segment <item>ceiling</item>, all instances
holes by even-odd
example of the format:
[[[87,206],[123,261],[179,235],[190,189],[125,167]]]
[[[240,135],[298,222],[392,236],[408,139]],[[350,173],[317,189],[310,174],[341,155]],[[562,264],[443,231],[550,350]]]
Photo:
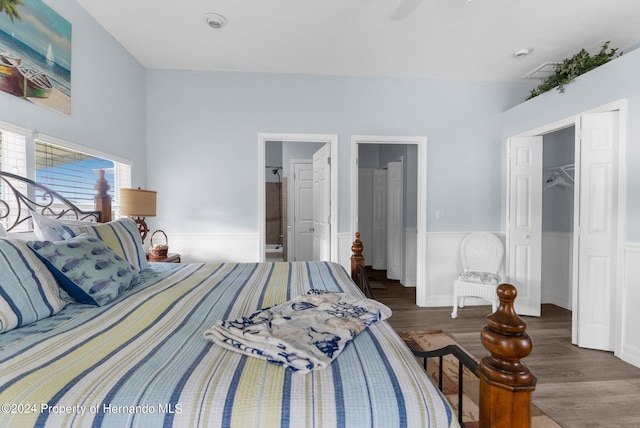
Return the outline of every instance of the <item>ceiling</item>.
[[[146,68],[368,76],[503,81],[523,81],[522,76],[546,62],[559,62],[584,48],[593,54],[605,41],[611,41],[611,46],[627,51],[640,45],[640,0],[304,0],[184,0],[171,2],[154,0],[76,0]],[[214,30],[205,23],[204,15],[213,12],[221,14],[229,21],[221,30]],[[515,58],[514,53],[521,49],[531,49],[531,54]]]

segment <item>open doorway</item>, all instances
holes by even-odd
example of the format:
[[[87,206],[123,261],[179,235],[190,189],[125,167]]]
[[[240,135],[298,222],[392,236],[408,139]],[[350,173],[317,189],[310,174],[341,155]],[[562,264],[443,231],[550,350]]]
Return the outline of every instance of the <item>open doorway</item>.
[[[262,262],[267,260],[267,230],[267,177],[271,174],[277,176],[281,171],[282,194],[286,200],[286,207],[282,208],[282,218],[286,218],[288,224],[282,228],[282,240],[285,244],[286,252],[282,254],[282,259],[287,260],[291,259],[293,241],[290,232],[290,226],[293,219],[293,203],[290,197],[292,193],[287,190],[292,184],[292,180],[288,179],[292,174],[290,170],[291,164],[290,160],[304,158],[301,152],[313,151],[318,147],[326,147],[326,154],[325,161],[329,164],[329,158],[337,165],[337,135],[319,134],[261,134],[259,136],[258,152],[259,168],[259,210],[258,217],[259,225],[258,260]],[[337,223],[338,213],[337,183],[338,179],[337,168],[326,167],[324,171],[327,179],[323,182],[324,188],[323,209],[329,214],[323,216],[323,223],[319,227],[324,233],[320,247],[324,249],[319,259],[324,260],[337,261],[338,256]]]
[[[574,215],[575,148],[575,125],[543,135],[543,171],[542,178],[543,182],[542,199],[542,231],[541,262],[542,266],[541,283],[541,303],[550,303],[568,310],[572,310],[572,279]]]
[[[625,222],[625,158],[627,105],[625,101],[620,101],[509,139],[508,145],[507,262],[507,278],[519,289],[515,310],[522,315],[540,316],[543,269],[542,255],[543,251],[542,236],[543,186],[553,191],[553,179],[549,176],[543,180],[542,154],[543,150],[543,136],[575,126],[573,221],[571,252],[571,288],[569,292],[572,312],[572,342],[582,347],[619,352],[621,324],[620,313],[622,289],[619,285],[622,272],[620,259],[623,253]],[[554,165],[555,175],[563,180],[557,182],[566,188],[570,173],[568,165]]]
[[[353,214],[352,231],[360,231],[361,226],[367,228],[366,221],[361,224],[361,210],[377,210],[373,207],[359,206],[361,202],[360,194],[360,165],[367,166],[367,159],[360,159],[360,147],[371,146],[384,146],[392,150],[404,150],[404,160],[411,158],[411,162],[404,162],[404,169],[414,179],[407,181],[408,189],[401,190],[403,195],[408,191],[416,196],[411,201],[411,208],[407,209],[405,213],[415,217],[415,223],[404,223],[405,228],[403,232],[401,250],[404,255],[402,268],[405,276],[404,281],[407,285],[416,286],[416,305],[421,306],[427,306],[426,289],[426,274],[427,270],[426,261],[427,248],[426,225],[426,193],[427,141],[425,137],[356,136],[352,136],[352,210]],[[364,255],[371,258],[369,262],[373,263],[374,255]],[[371,236],[375,235],[371,226]],[[396,156],[388,161],[397,160]],[[367,251],[367,243],[364,250]]]
[[[415,286],[416,272],[416,232],[417,212],[416,208],[417,194],[417,167],[416,146],[406,145],[362,144],[359,148],[358,189],[358,223],[360,238],[364,245],[363,255],[367,266],[371,266],[374,270],[383,271],[387,279],[400,281],[404,286]]]

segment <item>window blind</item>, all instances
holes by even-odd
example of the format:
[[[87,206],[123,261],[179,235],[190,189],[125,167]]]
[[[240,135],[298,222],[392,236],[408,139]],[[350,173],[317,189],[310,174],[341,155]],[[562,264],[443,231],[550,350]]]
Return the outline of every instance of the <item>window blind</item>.
[[[9,131],[4,129],[0,129],[0,170],[22,176],[26,176],[27,171],[26,152],[26,139],[25,135]],[[18,209],[18,203],[12,190],[11,191],[6,183],[0,180],[0,199],[6,203],[5,207],[0,205],[0,220],[5,228],[8,228],[10,219],[9,213],[16,213]],[[25,194],[27,191],[26,183],[18,182],[12,182],[18,192]],[[27,230],[27,225],[25,224],[18,227],[15,231]]]
[[[37,182],[48,186],[61,194],[79,207],[88,210],[94,209],[94,199],[96,192],[94,186],[99,176],[98,171],[105,170],[105,177],[113,191],[115,184],[115,166],[113,161],[89,155],[79,151],[36,140],[35,145],[35,176]]]
[[[131,188],[132,167],[129,161],[55,138],[36,133],[0,121],[0,170],[9,172],[32,179],[47,186],[61,194],[83,210],[95,210],[95,183],[99,177],[98,170],[103,169],[110,188],[109,193],[112,197],[112,213],[117,218],[119,210],[120,188]],[[4,192],[0,181],[0,193],[5,201],[14,204],[5,186]],[[41,194],[28,196],[42,199],[45,197]],[[18,190],[26,195],[26,188]]]
[[[121,192],[120,193],[121,188],[131,188],[131,165],[125,163],[119,162],[115,162],[115,181],[116,185],[113,192],[112,197],[112,208],[115,214],[115,218],[120,217],[119,206],[120,208]]]
[[[2,171],[8,172],[25,177],[27,172],[26,151],[26,137],[23,135],[5,130],[0,129],[0,166]]]

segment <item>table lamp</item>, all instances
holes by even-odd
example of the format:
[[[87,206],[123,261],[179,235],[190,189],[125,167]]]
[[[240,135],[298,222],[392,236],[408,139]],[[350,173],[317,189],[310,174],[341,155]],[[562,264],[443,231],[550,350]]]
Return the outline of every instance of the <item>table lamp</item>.
[[[157,191],[144,190],[138,187],[137,189],[125,188],[120,188],[120,214],[126,216],[132,217],[136,223],[140,232],[143,244],[149,230],[145,221],[145,217],[151,217],[156,216],[156,199]]]

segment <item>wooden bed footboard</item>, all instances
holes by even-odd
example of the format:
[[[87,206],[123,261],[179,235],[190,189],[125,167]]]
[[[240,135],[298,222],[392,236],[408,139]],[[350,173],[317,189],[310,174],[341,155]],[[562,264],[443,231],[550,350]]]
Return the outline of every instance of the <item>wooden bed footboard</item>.
[[[479,426],[486,428],[526,428],[531,426],[531,394],[535,388],[536,378],[522,359],[529,355],[532,349],[532,341],[526,330],[526,324],[515,312],[513,304],[517,294],[516,288],[510,284],[500,284],[497,291],[500,302],[497,310],[486,318],[488,323],[481,332],[481,342],[490,354],[482,359],[476,370],[480,383],[479,414]],[[357,285],[358,266],[364,266],[363,247],[358,231],[352,246],[351,267],[351,275]]]

